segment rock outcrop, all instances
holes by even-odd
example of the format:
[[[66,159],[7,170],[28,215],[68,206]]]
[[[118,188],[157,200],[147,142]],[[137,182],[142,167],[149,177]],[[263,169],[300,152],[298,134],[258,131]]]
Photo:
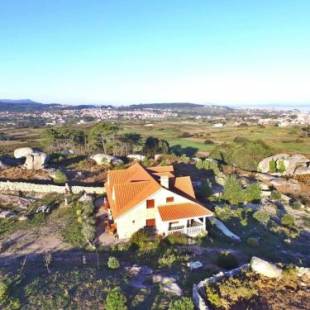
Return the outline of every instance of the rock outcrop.
[[[25,160],[24,167],[29,170],[39,170],[44,169],[46,162],[47,158],[47,154],[42,152],[36,151],[33,149],[29,147],[25,147],[23,148],[19,148],[14,151],[14,156],[16,159],[25,158]]]
[[[26,156],[26,160],[24,164],[24,167],[29,170],[39,170],[44,169],[47,157],[47,156],[45,153],[41,152],[36,152],[38,153],[33,153]]]
[[[112,162],[115,158],[116,157],[105,154],[101,153],[100,153],[98,154],[92,155],[90,158],[96,162],[96,164],[100,165],[104,164],[108,164]]]
[[[264,159],[258,164],[258,171],[263,173],[278,174],[288,176],[292,176],[306,174],[310,174],[310,159],[309,159],[303,155],[299,154],[290,155],[288,154],[278,154],[271,156]]]
[[[257,273],[270,278],[280,278],[282,274],[282,269],[277,267],[277,266],[264,260],[254,256],[251,260],[250,265],[251,270]]]
[[[21,147],[23,148],[19,148],[15,149],[14,153],[14,157],[17,159],[25,157],[34,153],[34,150],[32,148],[28,147]]]

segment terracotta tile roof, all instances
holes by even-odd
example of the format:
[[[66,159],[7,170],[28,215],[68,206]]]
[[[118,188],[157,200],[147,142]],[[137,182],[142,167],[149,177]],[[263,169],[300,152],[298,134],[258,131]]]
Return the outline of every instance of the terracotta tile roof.
[[[183,177],[176,177],[174,181],[174,188],[183,193],[184,193],[190,197],[195,199],[196,198],[191,179],[189,176],[185,176]]]
[[[175,177],[174,174],[173,174],[170,172],[159,172],[157,173],[151,173],[155,176],[159,176],[157,177],[163,176],[167,176],[165,177],[171,178]]]
[[[213,214],[212,212],[201,205],[193,202],[194,203],[185,203],[159,206],[158,209],[162,220],[165,221],[169,221],[187,218],[191,218],[208,216],[212,216]]]
[[[150,167],[146,168],[152,173],[156,173],[169,172],[174,172],[174,169],[172,165],[168,166],[162,166]]]
[[[161,188],[160,184],[138,163],[136,163],[127,169],[117,170],[112,170],[108,172],[108,183],[106,183],[108,200],[110,205],[113,217],[115,218],[122,214]]]

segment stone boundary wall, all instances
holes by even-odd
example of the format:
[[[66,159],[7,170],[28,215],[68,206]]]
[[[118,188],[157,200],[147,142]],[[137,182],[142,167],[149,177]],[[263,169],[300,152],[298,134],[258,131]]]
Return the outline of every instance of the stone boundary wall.
[[[24,192],[47,193],[65,193],[68,188],[64,185],[43,184],[39,184],[23,182],[0,181],[0,191],[19,191]],[[100,187],[76,186],[69,186],[71,192],[75,194],[85,192],[88,194],[104,194],[105,190],[104,186]]]

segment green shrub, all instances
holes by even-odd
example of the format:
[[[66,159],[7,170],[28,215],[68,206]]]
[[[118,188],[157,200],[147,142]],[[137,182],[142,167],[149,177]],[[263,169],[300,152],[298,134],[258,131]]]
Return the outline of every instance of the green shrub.
[[[270,198],[273,200],[280,200],[281,198],[281,193],[276,190],[273,190],[271,193]]]
[[[277,172],[277,168],[276,161],[272,159],[272,160],[269,161],[269,172],[271,173],[275,173]]]
[[[188,236],[184,234],[180,233],[171,233],[173,234],[169,234],[165,239],[170,245],[184,245],[188,244]]]
[[[65,173],[58,169],[59,170],[56,170],[54,177],[54,182],[58,184],[65,184],[68,180],[66,175],[65,174]]]
[[[115,288],[109,292],[106,298],[105,305],[105,309],[108,310],[126,310],[128,309],[126,305],[127,300],[125,296],[124,296],[119,288]]]
[[[170,302],[168,310],[194,310],[194,305],[191,299],[187,297],[182,297],[178,299]]]
[[[222,251],[222,252],[218,254],[217,261],[218,266],[222,268],[229,269],[230,269],[234,268],[238,266],[238,261],[237,259],[231,252],[227,251]]]
[[[293,209],[297,210],[301,208],[301,203],[298,201],[294,201],[291,206]]]
[[[232,204],[238,204],[243,202],[244,201],[243,192],[241,185],[238,179],[234,176],[229,176],[226,181],[224,187],[222,198]]]
[[[293,216],[289,214],[285,214],[281,219],[281,224],[290,228],[293,228],[295,225],[294,217]]]
[[[117,258],[113,256],[110,256],[108,259],[107,266],[108,264],[108,268],[112,269],[115,270],[113,269],[118,269],[120,266],[120,264]]]
[[[160,241],[159,236],[155,235],[153,230],[147,228],[143,228],[133,234],[130,239],[130,244],[137,247],[140,251],[145,252],[151,251],[157,249],[159,245]]]
[[[253,214],[253,218],[257,220],[259,222],[265,225],[267,225],[270,219],[270,214],[265,211],[257,211]]]
[[[250,184],[244,191],[244,200],[248,202],[256,201],[260,201],[261,199],[261,189],[258,183],[252,183],[254,184]]]
[[[6,283],[1,281],[0,284],[0,302],[6,300],[8,297],[9,291],[9,287]]]
[[[247,245],[251,247],[256,248],[259,246],[259,240],[258,238],[250,237],[248,238],[247,239]]]
[[[279,160],[277,163],[277,171],[281,173],[282,175],[286,170],[286,168],[283,160]]]
[[[164,255],[161,256],[158,261],[160,267],[171,267],[172,264],[176,262],[178,258],[177,258],[176,254],[172,249],[168,249],[164,254]]]

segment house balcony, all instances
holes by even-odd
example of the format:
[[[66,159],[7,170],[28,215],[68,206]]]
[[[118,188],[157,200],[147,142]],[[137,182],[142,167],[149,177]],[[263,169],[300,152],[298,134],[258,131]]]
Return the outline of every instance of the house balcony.
[[[205,228],[205,224],[204,222],[196,221],[191,221],[191,223],[190,224],[177,226],[169,227],[167,234],[180,233],[185,234],[191,237],[195,237],[206,230]]]

